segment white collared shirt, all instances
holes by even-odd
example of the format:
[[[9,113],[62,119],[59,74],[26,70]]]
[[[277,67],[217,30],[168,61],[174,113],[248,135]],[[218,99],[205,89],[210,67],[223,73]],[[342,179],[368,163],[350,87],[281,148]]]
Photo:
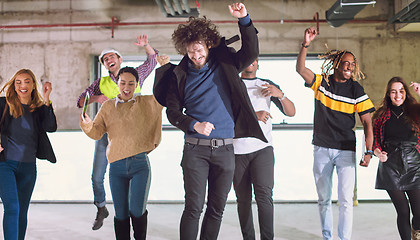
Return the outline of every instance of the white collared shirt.
[[[127,101],[125,101],[120,98],[120,94],[117,95],[115,99],[115,107],[117,107],[117,104],[120,103],[124,103],[132,101],[134,101],[135,104],[136,102],[136,97],[142,94],[138,93],[134,93],[132,97],[132,98]]]

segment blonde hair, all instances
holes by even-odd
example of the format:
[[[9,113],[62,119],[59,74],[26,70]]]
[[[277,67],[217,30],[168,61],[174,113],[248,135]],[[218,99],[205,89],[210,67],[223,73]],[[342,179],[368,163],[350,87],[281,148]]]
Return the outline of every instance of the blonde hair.
[[[331,50],[323,54],[318,55],[319,60],[320,59],[325,59],[321,67],[322,73],[321,73],[324,78],[327,82],[329,85],[329,81],[328,77],[332,74],[332,71],[338,69],[339,66],[341,62],[342,57],[347,53],[351,54],[353,56],[355,63],[355,68],[352,74],[352,78],[354,81],[358,81],[365,78],[364,74],[360,71],[359,65],[357,60],[354,54],[351,52],[347,50]]]
[[[37,82],[34,74],[31,70],[27,69],[21,69],[16,72],[13,76],[3,87],[0,91],[0,93],[5,91],[6,97],[6,101],[9,108],[9,112],[14,118],[18,118],[24,114],[24,110],[16,91],[14,85],[15,85],[15,81],[18,75],[26,73],[31,77],[35,87],[34,88],[31,94],[31,100],[29,104],[29,111],[32,112],[37,108],[43,105],[43,99],[41,95],[37,89]]]

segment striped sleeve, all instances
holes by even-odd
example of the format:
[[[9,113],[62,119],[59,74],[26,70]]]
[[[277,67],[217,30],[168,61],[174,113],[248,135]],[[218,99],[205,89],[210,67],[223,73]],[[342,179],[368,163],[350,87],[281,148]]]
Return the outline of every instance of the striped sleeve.
[[[322,76],[317,74],[314,74],[314,78],[312,83],[310,84],[305,83],[305,87],[311,88],[315,93],[321,84],[322,80]]]
[[[374,112],[375,110],[374,106],[372,102],[368,96],[364,91],[363,87],[358,83],[356,82],[357,89],[356,92],[356,111],[358,112],[359,116],[364,115],[364,114]]]
[[[148,54],[147,53],[147,58],[145,62],[136,68],[137,72],[138,70],[139,78],[139,83],[140,87],[142,87],[145,80],[150,74],[154,69],[157,64],[156,56],[158,55],[158,52],[155,48],[155,54],[150,55]]]

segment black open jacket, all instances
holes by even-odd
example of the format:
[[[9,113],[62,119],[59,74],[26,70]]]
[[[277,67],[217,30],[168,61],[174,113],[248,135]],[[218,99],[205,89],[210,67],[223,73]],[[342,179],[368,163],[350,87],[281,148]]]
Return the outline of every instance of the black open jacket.
[[[228,84],[228,93],[231,97],[232,107],[234,115],[235,129],[235,138],[252,137],[258,138],[267,143],[267,141],[259,125],[257,117],[251,103],[245,86],[238,74],[251,64],[258,56],[259,52],[257,31],[251,22],[248,26],[243,26],[239,25],[242,45],[240,50],[236,52],[233,48],[227,47],[225,39],[223,37],[219,45],[209,50],[209,56],[219,62],[224,79]],[[190,125],[194,119],[184,113],[184,91],[188,67],[189,58],[186,54],[178,65],[168,63],[156,70],[154,87],[153,92],[158,102],[162,105],[167,107],[167,116],[170,123],[183,131],[187,133]]]
[[[45,159],[53,163],[56,163],[56,158],[52,148],[52,146],[46,133],[47,132],[55,132],[57,129],[57,124],[55,115],[51,103],[50,106],[43,105],[34,111],[34,117],[35,129],[38,134],[38,145],[36,155],[37,159]],[[0,157],[0,161],[5,161],[5,158],[8,147],[7,146],[7,136],[9,135],[9,131],[8,127],[10,122],[13,117],[10,113],[10,109],[7,109],[6,115],[3,123],[1,127],[1,144],[4,149]],[[1,96],[0,101],[0,118],[3,113],[6,104],[6,98]]]

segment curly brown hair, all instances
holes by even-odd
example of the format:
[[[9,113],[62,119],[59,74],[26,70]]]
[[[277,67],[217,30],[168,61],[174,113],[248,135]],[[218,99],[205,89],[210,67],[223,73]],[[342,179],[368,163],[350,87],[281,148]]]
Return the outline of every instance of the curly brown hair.
[[[192,43],[197,42],[201,42],[205,43],[208,48],[217,46],[220,42],[221,37],[216,25],[215,25],[209,20],[205,16],[202,18],[197,18],[191,16],[188,21],[184,24],[180,24],[177,28],[172,35],[172,40],[178,53],[184,56],[187,52],[187,46]]]
[[[354,54],[351,52],[347,50],[331,50],[327,52],[328,53],[318,55],[319,60],[320,59],[325,59],[321,67],[322,71],[322,75],[327,82],[328,84],[328,77],[332,74],[332,70],[337,70],[341,62],[342,57],[347,53],[351,54],[353,57],[356,65],[355,68],[354,72],[352,74],[352,79],[356,81],[361,80],[359,79],[364,79],[364,75],[360,70],[358,62]]]
[[[402,105],[403,110],[407,117],[406,121],[412,125],[412,129],[415,133],[417,137],[420,133],[420,124],[419,119],[420,105],[415,98],[411,93],[409,87],[401,77],[393,77],[388,81],[385,95],[382,102],[380,106],[373,115],[372,120],[374,121],[382,117],[391,106],[392,102],[390,98],[390,93],[392,84],[398,82],[402,84],[404,89],[406,93],[406,98]]]

